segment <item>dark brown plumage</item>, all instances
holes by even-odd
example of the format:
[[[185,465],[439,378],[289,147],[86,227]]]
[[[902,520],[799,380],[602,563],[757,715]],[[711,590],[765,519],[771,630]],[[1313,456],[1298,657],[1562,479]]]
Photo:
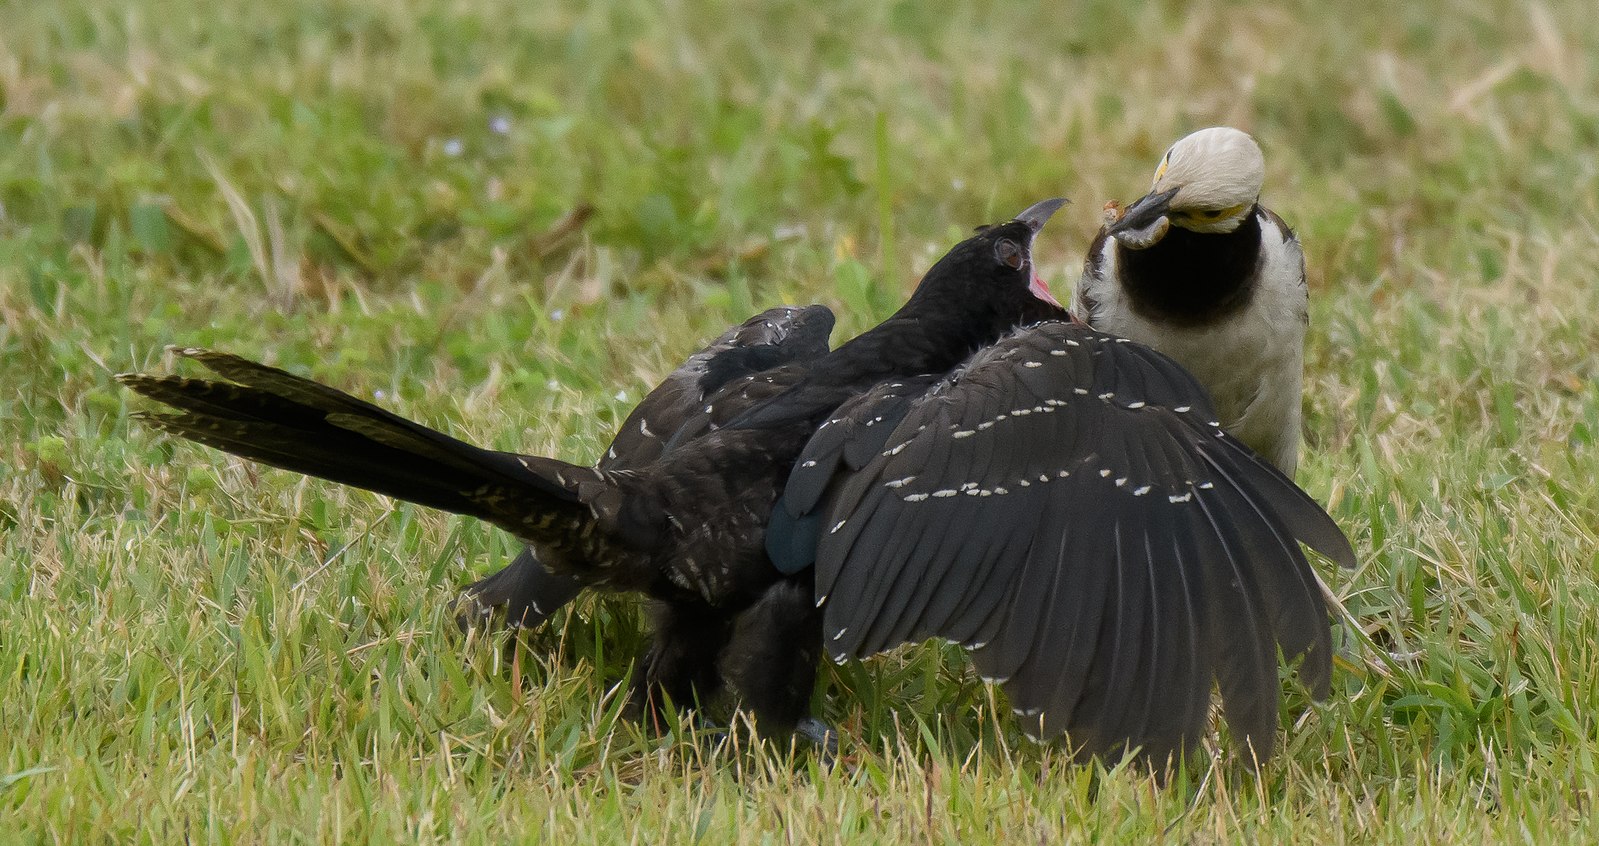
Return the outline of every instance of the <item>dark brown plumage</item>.
[[[141,415],[157,428],[255,460],[486,520],[530,543],[549,572],[574,576],[589,586],[644,593],[654,600],[652,647],[635,679],[634,699],[641,707],[658,708],[664,697],[682,705],[730,683],[766,733],[788,732],[807,711],[819,649],[819,612],[811,598],[811,574],[786,574],[772,567],[764,547],[766,521],[794,459],[817,427],[838,405],[884,379],[947,371],[1016,325],[1063,314],[1059,306],[1036,297],[1030,252],[1033,236],[1062,201],[1046,201],[959,244],[930,269],[908,302],[888,320],[820,358],[785,364],[728,381],[666,441],[659,458],[623,469],[582,467],[554,459],[483,450],[418,425],[341,392],[238,357],[196,349],[183,352],[232,382],[130,374],[119,377],[129,388],[177,408],[177,413]]]
[[[826,307],[815,305],[802,308],[786,306],[769,309],[732,328],[690,357],[641,400],[624,421],[595,468],[605,471],[642,467],[660,458],[668,441],[691,418],[701,414],[707,399],[729,382],[781,366],[811,361],[826,354],[835,316]],[[580,572],[553,572],[539,560],[537,550],[528,546],[503,569],[465,588],[463,598],[468,610],[457,619],[465,627],[503,608],[505,624],[513,628],[534,628],[578,595],[586,584]]]
[[[1145,347],[1071,323],[1049,322],[1017,332],[986,349],[956,374],[867,391],[826,421],[800,457],[767,535],[774,560],[783,570],[815,567],[817,599],[824,609],[823,646],[836,659],[869,655],[934,636],[964,644],[984,677],[1002,684],[1031,734],[1066,735],[1082,754],[1114,754],[1136,746],[1156,762],[1191,749],[1204,730],[1213,685],[1219,685],[1228,722],[1261,760],[1272,754],[1278,699],[1277,654],[1302,659],[1301,674],[1318,698],[1328,691],[1331,653],[1328,614],[1299,541],[1350,567],[1354,553],[1330,516],[1271,465],[1220,429],[1203,388],[1175,362]]]
[[[469,591],[485,607],[508,603],[523,625],[538,620],[583,587],[640,592],[650,599],[652,645],[635,677],[634,702],[644,709],[691,702],[731,685],[766,733],[787,732],[805,717],[819,656],[864,657],[910,641],[942,636],[967,646],[980,673],[1004,687],[1030,733],[1067,736],[1079,754],[1117,755],[1136,746],[1157,763],[1194,747],[1217,687],[1233,730],[1261,760],[1272,752],[1277,710],[1279,652],[1294,659],[1314,695],[1327,693],[1331,653],[1327,612],[1299,542],[1352,566],[1353,551],[1330,517],[1281,473],[1222,430],[1204,389],[1171,358],[1072,322],[1036,293],[1029,248],[1049,206],[966,240],[930,270],[909,302],[888,321],[827,353],[825,308],[770,312],[732,330],[674,374],[633,412],[597,468],[476,449],[323,386],[227,355],[187,352],[234,383],[130,375],[127,385],[180,410],[145,418],[160,428],[255,459],[489,520],[529,542],[531,551]]]

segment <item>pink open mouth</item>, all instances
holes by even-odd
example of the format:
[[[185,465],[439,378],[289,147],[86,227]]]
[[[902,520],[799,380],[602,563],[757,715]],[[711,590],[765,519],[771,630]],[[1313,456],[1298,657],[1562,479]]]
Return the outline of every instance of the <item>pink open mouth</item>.
[[[1064,308],[1061,304],[1054,296],[1041,276],[1034,274],[1030,287],[1031,293],[1037,298],[1058,308]]]

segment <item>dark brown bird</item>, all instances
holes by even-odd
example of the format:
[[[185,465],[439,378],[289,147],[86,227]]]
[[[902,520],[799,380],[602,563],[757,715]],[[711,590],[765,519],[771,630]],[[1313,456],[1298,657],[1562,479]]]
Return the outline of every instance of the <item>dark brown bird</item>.
[[[1331,519],[1281,472],[1224,431],[1202,386],[1177,364],[1148,348],[1067,321],[1031,272],[1031,238],[1056,204],[1040,204],[1006,225],[986,228],[941,259],[894,318],[831,352],[821,353],[826,310],[785,312],[738,327],[677,373],[633,414],[599,468],[478,450],[320,385],[226,355],[190,353],[237,384],[144,376],[122,377],[133,388],[181,410],[147,417],[156,426],[245,456],[489,520],[518,534],[537,552],[474,588],[480,597],[557,601],[584,586],[641,592],[652,599],[653,644],[635,678],[634,702],[654,708],[664,694],[681,705],[730,683],[767,733],[787,731],[804,716],[821,650],[842,661],[933,636],[965,644],[982,675],[1002,685],[1030,733],[1068,738],[1081,754],[1116,755],[1135,747],[1157,762],[1190,749],[1204,731],[1212,690],[1219,686],[1228,722],[1261,760],[1273,747],[1278,698],[1277,655],[1296,658],[1313,694],[1327,693],[1331,652],[1327,612],[1299,542],[1352,566],[1353,550]]]
[[[140,415],[155,427],[247,458],[489,521],[529,543],[550,573],[571,575],[587,586],[645,593],[652,601],[652,646],[635,678],[634,702],[658,708],[663,695],[681,706],[730,684],[767,734],[787,733],[806,715],[820,649],[820,621],[809,570],[789,574],[774,568],[765,551],[766,522],[788,472],[814,431],[840,404],[879,384],[930,373],[946,373],[1015,326],[1065,315],[1032,273],[1031,246],[1037,231],[1063,201],[1036,204],[1009,223],[984,228],[933,265],[907,303],[888,320],[827,354],[730,379],[665,443],[658,458],[622,469],[584,467],[549,458],[483,450],[416,424],[336,390],[235,356],[201,350],[182,351],[231,383],[129,373],[118,378],[131,389],[178,409],[177,413]]]
[[[735,326],[691,356],[642,399],[625,420],[595,468],[602,470],[623,470],[646,466],[660,458],[668,441],[691,418],[701,414],[706,402],[730,381],[786,365],[811,361],[826,354],[835,316],[825,306],[783,307],[769,309]],[[501,608],[505,624],[514,629],[536,627],[578,595],[587,586],[581,572],[554,572],[539,561],[536,549],[527,546],[507,567],[465,588],[462,597],[467,610],[457,618],[463,627],[487,620]]]

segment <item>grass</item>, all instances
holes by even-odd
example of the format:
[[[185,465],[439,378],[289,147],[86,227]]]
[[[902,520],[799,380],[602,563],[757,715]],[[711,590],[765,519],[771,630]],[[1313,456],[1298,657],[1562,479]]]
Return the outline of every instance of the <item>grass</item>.
[[[1344,13],[1333,4],[1018,2],[988,13],[945,3],[400,1],[261,3],[0,2],[0,678],[0,841],[679,842],[1594,842],[1599,741],[1599,101],[1599,19],[1579,1],[1441,0]],[[1329,575],[1366,637],[1347,637],[1331,700],[1313,705],[1288,684],[1282,753],[1257,780],[1225,754],[1164,790],[1133,770],[1095,771],[1021,739],[1003,707],[950,650],[927,647],[824,672],[824,715],[843,729],[848,767],[714,749],[691,737],[647,738],[618,718],[615,689],[642,637],[628,602],[586,602],[529,643],[519,686],[493,644],[457,636],[448,609],[457,586],[505,562],[513,544],[480,525],[225,458],[133,427],[113,371],[167,367],[164,344],[203,344],[268,358],[484,444],[591,460],[630,405],[701,339],[761,306],[823,300],[851,333],[891,310],[923,267],[968,228],[1060,192],[1078,200],[1053,222],[1040,250],[1058,292],[1072,279],[1104,199],[1139,195],[1161,150],[1184,131],[1224,121],[1250,129],[1268,151],[1267,201],[1301,231],[1313,285],[1304,483],[1355,538],[1363,568]]]

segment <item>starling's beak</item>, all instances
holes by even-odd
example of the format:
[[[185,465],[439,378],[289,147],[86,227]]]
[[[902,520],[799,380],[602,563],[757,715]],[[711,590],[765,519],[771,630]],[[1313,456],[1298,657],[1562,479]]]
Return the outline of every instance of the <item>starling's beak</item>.
[[[1109,234],[1115,235],[1125,231],[1144,229],[1169,212],[1171,201],[1181,188],[1174,188],[1163,192],[1147,194],[1126,208],[1121,218],[1109,227]]]
[[[1044,225],[1056,211],[1069,202],[1066,198],[1052,198],[1035,204],[1016,216],[1015,220],[1026,224],[1035,235]]]
[[[1107,228],[1107,234],[1115,237],[1125,245],[1137,249],[1147,248],[1160,240],[1168,230],[1170,205],[1180,188],[1174,188],[1163,192],[1147,194],[1127,207],[1122,217]]]

